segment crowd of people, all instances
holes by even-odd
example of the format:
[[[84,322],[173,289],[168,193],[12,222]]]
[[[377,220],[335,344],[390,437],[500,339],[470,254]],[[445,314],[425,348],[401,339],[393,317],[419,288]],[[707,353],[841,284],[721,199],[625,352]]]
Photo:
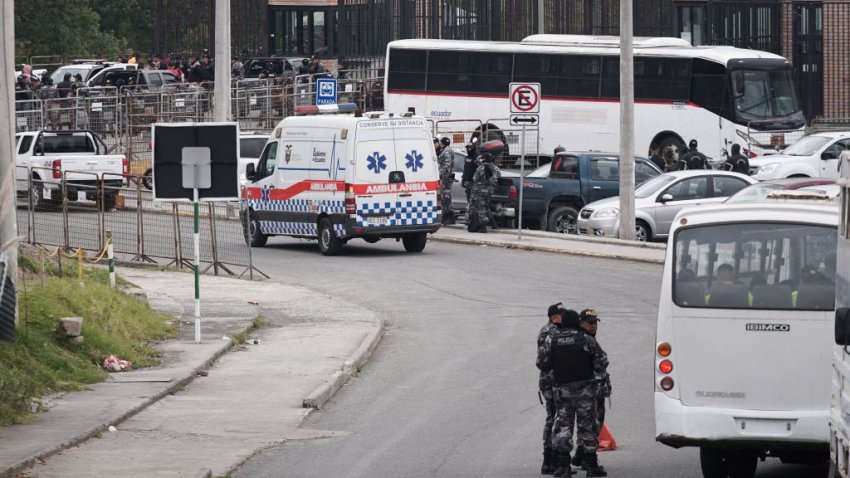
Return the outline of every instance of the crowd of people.
[[[680,153],[676,144],[668,144],[663,148],[656,142],[651,143],[649,150],[649,158],[662,172],[693,169],[713,169],[707,157],[698,150],[698,143],[697,139],[691,139],[687,147]],[[731,154],[724,152],[726,159],[722,167],[727,170],[743,174],[749,174],[749,161],[746,155],[741,153],[741,146],[736,143],[731,145]]]

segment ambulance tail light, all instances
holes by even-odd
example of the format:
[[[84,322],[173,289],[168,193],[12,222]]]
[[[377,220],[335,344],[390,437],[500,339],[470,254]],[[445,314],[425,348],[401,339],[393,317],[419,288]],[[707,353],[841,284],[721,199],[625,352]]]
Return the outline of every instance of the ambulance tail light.
[[[345,213],[349,215],[356,215],[356,202],[353,185],[346,184],[345,187],[345,200],[344,198]]]
[[[662,357],[669,357],[672,351],[672,348],[670,344],[666,342],[660,342],[657,347],[657,351],[658,355]]]
[[[673,363],[669,360],[662,360],[659,364],[658,368],[660,372],[666,375],[670,374],[673,370]]]

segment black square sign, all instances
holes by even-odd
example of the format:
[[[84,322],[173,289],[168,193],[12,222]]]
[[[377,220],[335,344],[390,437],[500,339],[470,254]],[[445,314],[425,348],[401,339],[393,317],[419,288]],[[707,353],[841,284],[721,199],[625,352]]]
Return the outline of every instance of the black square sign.
[[[236,123],[180,123],[176,124],[156,124],[152,125],[153,159],[152,173],[154,200],[193,200],[193,190],[183,188],[182,152],[184,147],[206,147],[210,149],[211,171],[211,187],[207,189],[199,189],[199,198],[206,201],[221,200],[239,200],[238,161],[239,150],[238,127]]]

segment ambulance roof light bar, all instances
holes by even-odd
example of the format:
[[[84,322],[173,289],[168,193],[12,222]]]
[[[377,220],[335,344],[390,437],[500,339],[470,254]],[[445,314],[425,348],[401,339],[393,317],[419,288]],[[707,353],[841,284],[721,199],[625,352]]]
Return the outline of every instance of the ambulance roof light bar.
[[[355,103],[339,103],[341,104],[323,105],[313,105],[295,106],[294,111],[296,116],[324,114],[355,113],[359,109]]]

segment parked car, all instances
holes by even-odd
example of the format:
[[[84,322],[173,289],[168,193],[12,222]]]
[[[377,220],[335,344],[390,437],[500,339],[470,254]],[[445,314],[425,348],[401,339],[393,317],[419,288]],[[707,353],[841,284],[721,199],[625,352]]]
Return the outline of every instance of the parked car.
[[[73,76],[80,74],[84,83],[89,81],[93,77],[106,68],[118,65],[106,62],[99,62],[95,60],[73,60],[72,64],[63,66],[55,70],[50,76],[54,83],[57,84],[63,80],[65,74],[69,73]]]
[[[763,180],[794,177],[805,177],[838,179],[839,175],[838,169],[839,157],[843,151],[850,150],[850,131],[830,131],[812,134],[802,138],[785,149],[779,154],[755,157],[749,160],[750,166],[750,175],[759,180]]]
[[[116,190],[105,192],[99,189],[100,182],[106,186],[116,188],[123,186],[129,163],[123,155],[107,154],[107,147],[99,137],[92,132],[80,130],[55,132],[47,131],[22,132],[16,135],[16,180],[18,196],[31,195],[33,207],[43,209],[61,205],[63,200],[62,180],[66,181],[64,192],[70,202],[85,199],[95,200],[106,210],[114,208],[117,194]],[[30,188],[28,178],[34,182]]]
[[[836,181],[832,179],[808,178],[787,178],[759,182],[743,189],[727,199],[725,203],[739,203],[760,202],[767,198],[771,192],[782,190],[795,190],[803,188],[814,187],[825,185],[834,184]]]
[[[615,153],[587,152],[574,152],[558,156],[549,164],[541,167],[522,178],[524,226],[526,220],[532,227],[537,226],[543,230],[565,233],[575,233],[579,212],[586,204],[619,194],[619,156]],[[662,173],[647,158],[635,157],[635,183],[640,184]],[[520,177],[509,177],[514,182],[514,186],[520,188]]]
[[[723,202],[737,192],[756,182],[753,178],[742,174],[715,170],[688,170],[666,173],[649,180],[635,190],[636,239],[640,241],[646,241],[667,236],[677,213],[684,208]],[[581,211],[577,226],[579,234],[610,237],[618,237],[620,222],[619,197],[612,197],[586,205]]]
[[[112,70],[107,69],[96,75],[86,83],[88,87],[101,87],[110,85],[119,88],[134,84],[141,90],[152,92],[158,92],[175,87],[181,83],[181,79],[169,71],[159,70],[138,70],[132,69],[124,70],[120,69]]]
[[[517,196],[517,191],[511,178],[520,176],[518,174],[508,171],[502,171],[499,183],[494,192],[491,204],[491,213],[498,227],[512,227],[515,216],[515,210],[513,206]],[[453,162],[453,169],[455,180],[452,186],[452,202],[451,206],[457,216],[465,214],[468,207],[466,193],[461,182],[466,155],[460,151],[452,150],[454,155]]]
[[[240,156],[238,160],[238,169],[240,176],[240,185],[244,185],[247,181],[245,174],[247,164],[252,164],[256,167],[264,147],[269,138],[268,134],[253,132],[240,133]]]

